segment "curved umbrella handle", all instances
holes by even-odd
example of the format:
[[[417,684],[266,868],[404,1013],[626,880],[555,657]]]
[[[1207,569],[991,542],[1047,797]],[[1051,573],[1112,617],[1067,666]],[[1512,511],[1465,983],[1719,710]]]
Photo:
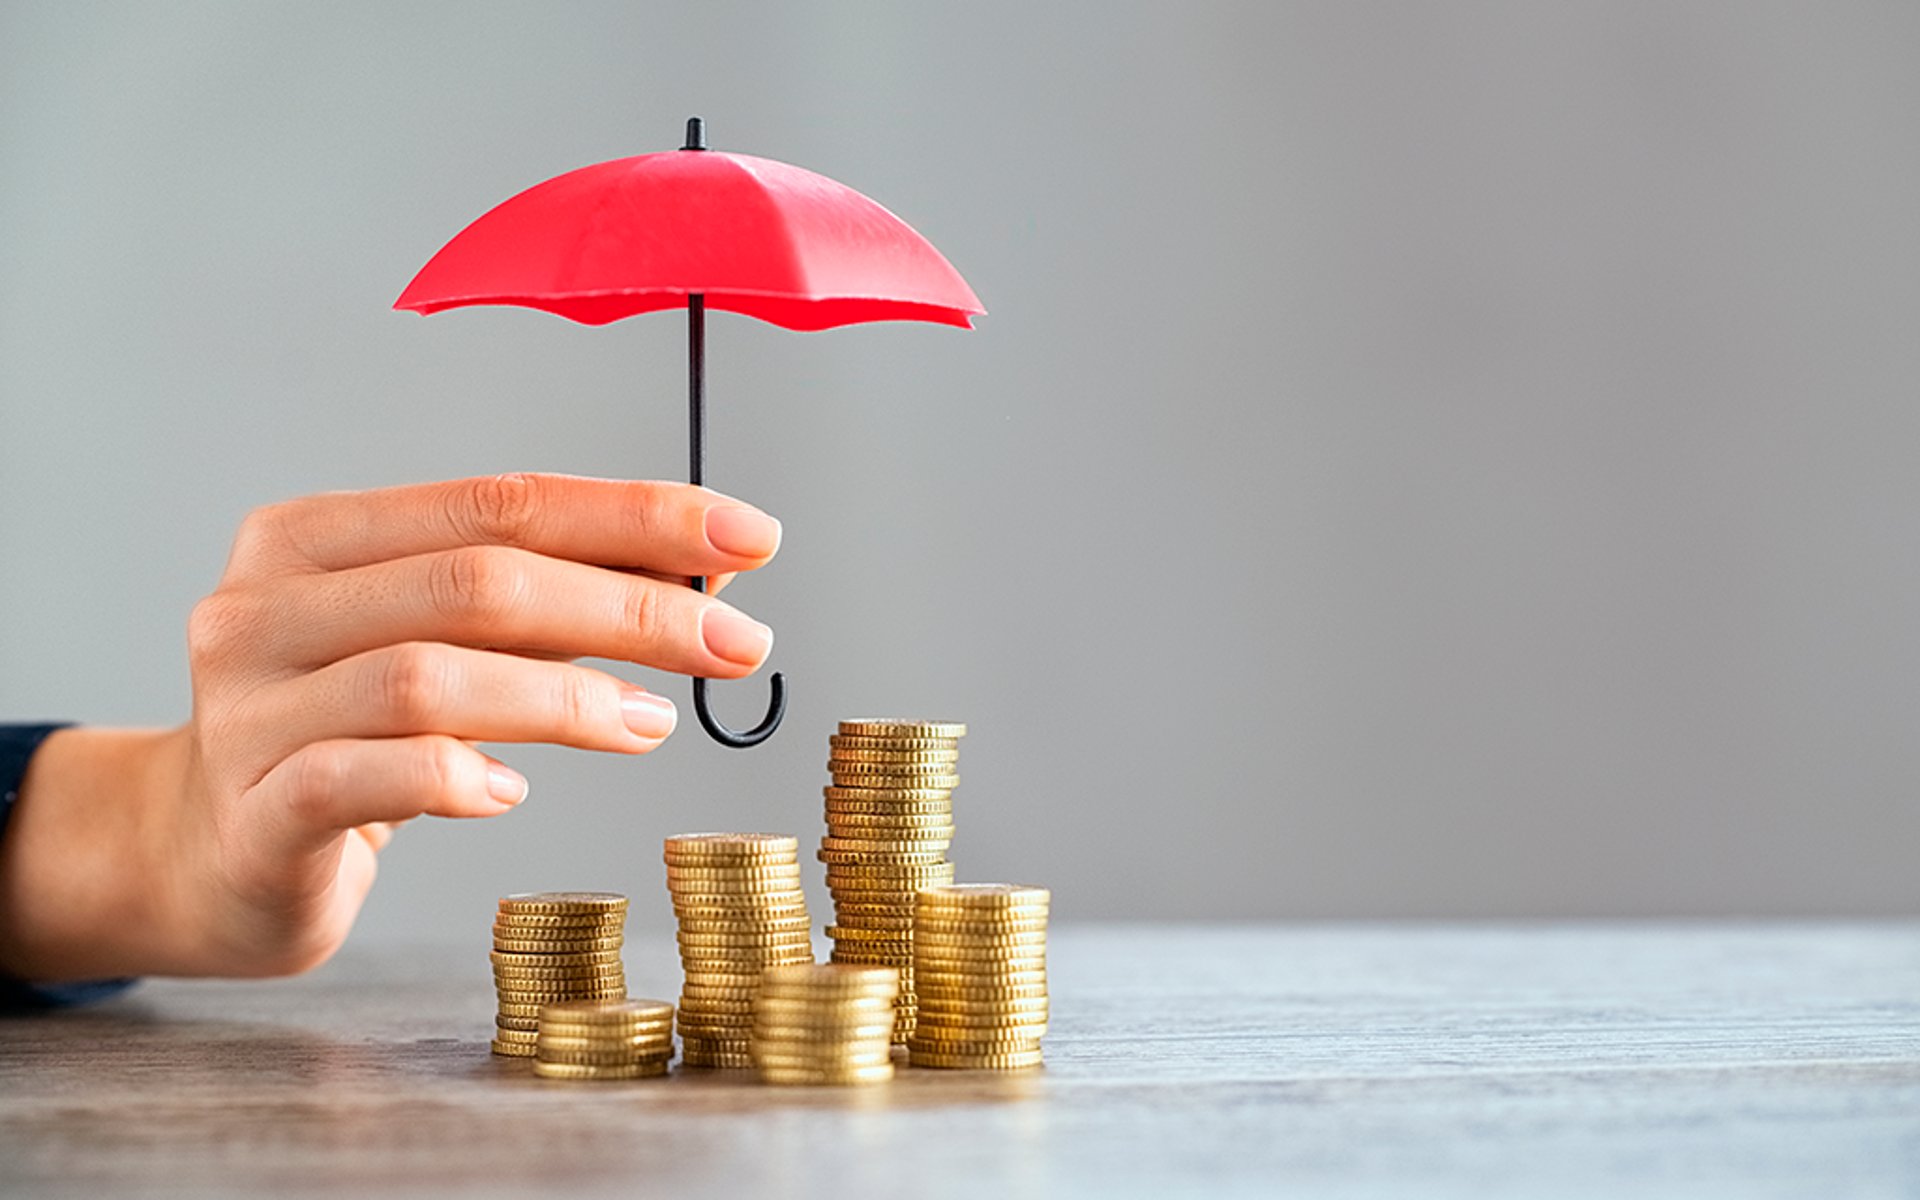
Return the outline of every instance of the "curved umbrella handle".
[[[775,732],[783,720],[786,706],[786,691],[783,674],[777,671],[770,678],[771,692],[767,714],[757,726],[745,731],[732,730],[716,718],[710,710],[708,696],[709,679],[697,677],[692,681],[695,712],[702,726],[715,741],[732,748],[748,748],[763,742]]]
[[[704,485],[704,296],[696,292],[688,297],[689,331],[689,377],[690,483]],[[785,716],[786,690],[783,675],[776,671],[770,678],[771,694],[767,713],[759,724],[745,731],[732,730],[716,718],[710,710],[708,695],[709,679],[697,677],[693,680],[694,707],[701,725],[716,742],[732,748],[747,748],[760,744],[775,732]],[[693,577],[691,583],[696,591],[705,594],[708,588],[707,577]],[[689,142],[695,141],[696,128],[690,121]]]

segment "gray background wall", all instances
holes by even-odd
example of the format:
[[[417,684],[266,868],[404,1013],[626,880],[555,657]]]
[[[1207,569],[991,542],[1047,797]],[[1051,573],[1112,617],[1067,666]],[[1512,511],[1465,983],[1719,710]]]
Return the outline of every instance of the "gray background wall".
[[[704,113],[717,145],[797,162],[862,188],[918,225],[972,281],[993,312],[975,333],[897,324],[799,336],[725,316],[712,323],[713,480],[786,520],[781,559],[736,598],[781,633],[774,660],[796,687],[787,729],[757,753],[721,751],[691,728],[638,762],[539,748],[504,752],[534,780],[530,804],[504,820],[413,827],[388,852],[363,935],[475,935],[502,890],[612,885],[638,894],[637,924],[663,925],[658,838],[688,827],[817,830],[825,735],[836,717],[880,709],[968,719],[956,857],[964,877],[1047,881],[1071,917],[1912,912],[1917,908],[1920,476],[1920,8],[1903,4],[1095,4],[4,4],[0,29],[0,716],[173,723],[186,712],[182,625],[248,507],[297,493],[511,469],[674,477],[684,469],[683,324],[657,316],[594,331],[514,309],[417,318],[387,308],[416,267],[470,218],[524,186],[584,163],[675,145],[685,115]],[[721,687],[721,708],[745,724],[764,701],[762,683]]]

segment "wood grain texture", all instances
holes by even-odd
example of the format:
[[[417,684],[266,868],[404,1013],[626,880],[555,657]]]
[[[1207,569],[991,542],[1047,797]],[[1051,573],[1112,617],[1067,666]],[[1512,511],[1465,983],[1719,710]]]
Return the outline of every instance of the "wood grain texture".
[[[488,1055],[491,1002],[484,930],[471,946],[349,952],[311,977],[267,983],[156,982],[95,1010],[0,1020],[0,1194],[11,1196],[151,1193],[352,1195],[851,1196],[1920,1196],[1920,923],[1447,926],[1079,926],[1056,931],[1051,964],[1056,1013],[1045,1071],[1005,1076],[903,1070],[894,1085],[861,1091],[762,1088],[743,1073],[683,1071],[668,1079],[595,1086],[534,1080],[523,1063]],[[634,993],[671,997],[672,976],[629,946]]]

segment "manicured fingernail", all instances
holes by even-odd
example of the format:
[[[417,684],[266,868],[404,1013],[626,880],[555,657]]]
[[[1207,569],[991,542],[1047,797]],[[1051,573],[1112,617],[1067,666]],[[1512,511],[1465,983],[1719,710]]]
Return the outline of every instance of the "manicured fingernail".
[[[525,777],[505,765],[496,762],[490,764],[487,770],[487,786],[490,797],[503,804],[515,805],[521,802],[528,793],[530,785]]]
[[[637,689],[623,690],[621,698],[622,715],[626,725],[634,734],[647,739],[664,739],[673,732],[677,722],[677,712],[673,703],[665,697]]]
[[[711,545],[722,552],[749,558],[762,558],[773,554],[778,548],[781,535],[781,525],[777,520],[755,509],[743,506],[729,505],[710,508],[705,515],[705,532]]]
[[[702,619],[702,637],[709,651],[719,657],[741,665],[756,666],[765,660],[771,649],[773,635],[770,628],[735,611],[718,606],[707,608]]]

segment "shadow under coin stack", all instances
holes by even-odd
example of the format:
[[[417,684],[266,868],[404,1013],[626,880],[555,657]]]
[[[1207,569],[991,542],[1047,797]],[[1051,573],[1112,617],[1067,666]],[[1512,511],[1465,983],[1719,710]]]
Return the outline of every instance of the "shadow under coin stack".
[[[623,998],[627,991],[621,957],[628,900],[622,894],[601,892],[554,892],[511,895],[500,899],[494,927],[492,961],[498,1000],[493,1053],[533,1058],[541,1007],[566,1001]]]
[[[630,1079],[666,1075],[673,1052],[673,1005],[657,1000],[625,999],[617,1000],[567,1002],[543,1006],[538,1020],[534,1074],[547,1078],[582,1080]]]
[[[1044,948],[1051,893],[1043,888],[1011,884],[971,884],[928,888],[917,895],[914,950],[919,1016],[909,1046],[911,1064],[916,1067],[1006,1070],[1040,1065],[1048,1012]]]
[[[915,995],[912,950],[915,894],[921,887],[952,882],[955,868],[946,858],[954,830],[950,795],[957,784],[958,741],[967,731],[962,723],[871,718],[840,721],[839,733],[830,738],[829,768],[834,783],[825,789],[827,834],[819,854],[835,904],[835,923],[826,930],[835,943],[830,958],[837,963],[896,967],[901,976],[893,1040],[903,1044],[914,1027]]]
[[[679,923],[678,941],[685,976],[678,1016],[684,1066],[746,1068],[754,1065],[749,1052],[754,998],[763,972],[769,967],[813,962],[811,926],[800,881],[797,838],[785,835],[741,833],[680,834],[664,840],[667,884]]]
[[[899,973],[893,968],[820,964],[769,968],[754,1002],[751,1055],[764,1083],[785,1085],[847,1085],[883,1082],[892,1078],[891,1045]]]

